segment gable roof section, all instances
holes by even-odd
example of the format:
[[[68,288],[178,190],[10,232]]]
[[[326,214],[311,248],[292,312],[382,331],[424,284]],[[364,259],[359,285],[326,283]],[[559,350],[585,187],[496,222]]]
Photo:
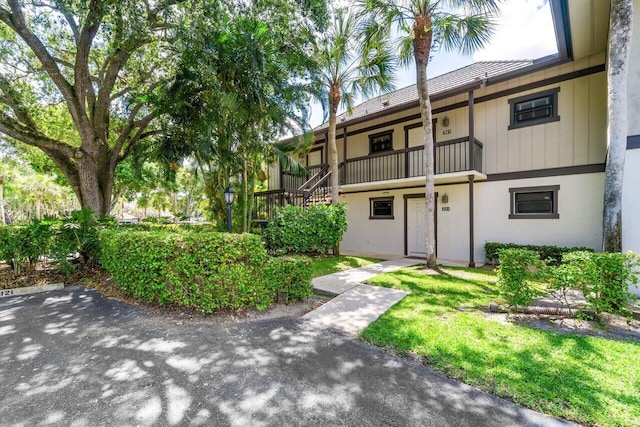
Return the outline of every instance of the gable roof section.
[[[490,79],[528,67],[534,64],[534,60],[513,60],[509,61],[481,61],[436,77],[428,79],[429,90],[431,99],[436,96],[474,83],[479,84],[484,79]],[[417,103],[418,99],[416,84],[385,94],[379,95],[364,102],[355,107],[351,114],[345,112],[337,116],[337,126],[368,116],[385,111],[396,112],[404,106],[408,108],[410,104]],[[315,133],[328,127],[328,123],[326,122],[314,129]]]

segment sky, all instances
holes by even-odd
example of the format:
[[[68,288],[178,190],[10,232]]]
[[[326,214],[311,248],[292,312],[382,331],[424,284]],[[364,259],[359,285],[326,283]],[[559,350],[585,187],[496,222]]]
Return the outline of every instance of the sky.
[[[504,0],[501,9],[501,14],[497,21],[497,28],[489,44],[483,49],[470,56],[465,56],[458,52],[449,52],[441,51],[434,54],[427,70],[429,78],[437,76],[463,67],[477,61],[528,59],[537,59],[557,52],[557,46],[550,8],[548,0]],[[396,74],[396,88],[398,89],[415,84],[415,66],[399,69]],[[323,114],[321,104],[314,104],[311,108],[312,113],[310,123],[313,128],[323,123]]]

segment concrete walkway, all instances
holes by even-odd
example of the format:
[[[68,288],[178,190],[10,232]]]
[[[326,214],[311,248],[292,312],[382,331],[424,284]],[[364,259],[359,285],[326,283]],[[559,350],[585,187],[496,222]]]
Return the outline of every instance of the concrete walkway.
[[[377,275],[417,264],[423,263],[423,260],[400,258],[370,265],[324,276],[313,279],[312,284],[316,290],[338,296],[303,317],[314,322],[340,331],[350,336],[355,336],[381,315],[407,295],[404,291],[362,284],[365,281]]]

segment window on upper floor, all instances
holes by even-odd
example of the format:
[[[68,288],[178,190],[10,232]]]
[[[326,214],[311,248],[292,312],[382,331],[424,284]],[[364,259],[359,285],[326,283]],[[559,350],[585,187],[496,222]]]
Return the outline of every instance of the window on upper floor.
[[[393,150],[393,131],[387,131],[387,132],[375,134],[369,136],[370,154],[373,154],[378,152],[389,151]]]
[[[380,197],[378,198],[370,198],[370,215],[369,219],[394,219],[394,197]]]
[[[559,120],[558,111],[558,93],[561,88],[556,88],[545,91],[508,100],[510,107],[510,124],[509,129],[515,129]]]
[[[511,188],[509,189],[511,201],[511,209],[509,219],[520,219],[524,218],[531,219],[555,219],[559,218],[558,209],[558,192],[561,186],[542,186],[538,187],[531,187]]]

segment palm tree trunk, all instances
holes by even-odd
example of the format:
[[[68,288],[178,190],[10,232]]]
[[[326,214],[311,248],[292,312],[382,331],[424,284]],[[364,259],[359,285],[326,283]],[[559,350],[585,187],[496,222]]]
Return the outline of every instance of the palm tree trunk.
[[[336,133],[337,111],[341,96],[339,87],[333,86],[330,91],[331,104],[330,109],[329,121],[328,138],[329,156],[331,176],[330,175],[332,205],[337,205],[339,202],[339,186],[338,155],[336,143]]]
[[[426,261],[428,267],[432,268],[437,266],[435,240],[435,196],[434,177],[435,173],[434,164],[434,145],[432,125],[432,112],[428,88],[427,67],[432,40],[431,25],[431,19],[427,16],[421,15],[416,18],[414,25],[414,38],[413,45],[416,68],[417,86],[423,129],[424,153],[424,168],[426,181],[425,190],[426,215],[425,219],[426,241]]]
[[[609,252],[622,252],[622,189],[628,127],[627,100],[627,80],[633,21],[633,0],[612,0],[611,5],[609,42],[608,51],[607,71],[608,103],[608,124],[607,133],[608,151],[606,163],[603,218],[603,250]]]

